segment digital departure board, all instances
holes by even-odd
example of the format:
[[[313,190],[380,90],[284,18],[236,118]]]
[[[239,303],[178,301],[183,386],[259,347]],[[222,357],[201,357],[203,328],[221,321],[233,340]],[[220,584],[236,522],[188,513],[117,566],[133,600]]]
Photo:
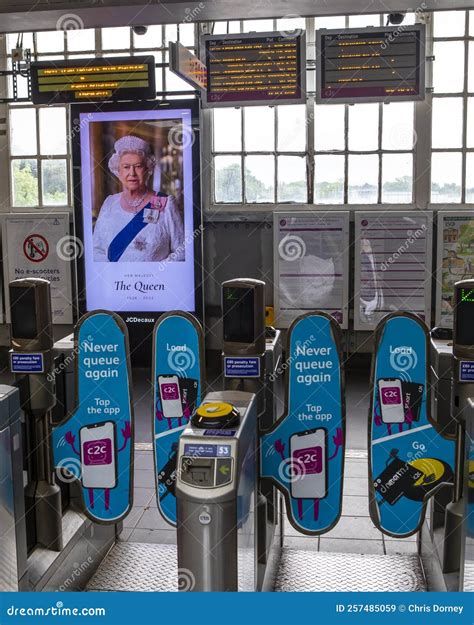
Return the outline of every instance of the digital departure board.
[[[294,33],[257,33],[214,36],[210,35],[203,37],[202,59],[207,69],[207,88],[203,93],[203,105],[209,107],[275,104],[291,104],[304,103],[306,99],[306,65],[305,34],[301,30]]]
[[[84,102],[155,99],[156,95],[155,78],[155,60],[153,56],[136,56],[132,57],[97,58],[32,62],[31,67],[31,92],[33,104],[75,103]]]
[[[170,42],[169,47],[169,58],[170,60],[169,69],[193,87],[201,90],[206,88],[207,82],[207,74],[205,65],[189,50],[184,46],[178,42]]]
[[[420,24],[407,26],[402,25],[394,27],[335,30],[317,30],[317,86],[316,99],[318,103],[348,103],[361,102],[422,100],[425,96],[425,26]]]

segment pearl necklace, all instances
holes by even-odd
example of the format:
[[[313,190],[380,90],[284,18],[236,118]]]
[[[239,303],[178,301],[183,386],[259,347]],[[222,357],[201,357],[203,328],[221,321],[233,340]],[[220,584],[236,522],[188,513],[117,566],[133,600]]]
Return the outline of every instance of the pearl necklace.
[[[142,203],[146,196],[148,192],[148,189],[138,200],[130,201],[124,196],[123,196],[125,201],[128,206],[135,209]]]

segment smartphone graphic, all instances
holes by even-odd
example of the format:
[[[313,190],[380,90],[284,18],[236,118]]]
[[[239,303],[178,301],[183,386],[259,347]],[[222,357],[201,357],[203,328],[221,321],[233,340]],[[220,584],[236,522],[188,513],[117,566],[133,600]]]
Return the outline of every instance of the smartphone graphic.
[[[327,496],[327,473],[326,466],[327,444],[327,432],[325,428],[319,428],[295,434],[290,437],[290,452],[292,460],[296,463],[301,466],[301,472],[297,466],[294,478],[291,483],[291,497],[301,499],[321,499]]]
[[[163,416],[166,418],[181,418],[183,415],[183,409],[181,400],[181,396],[178,377],[175,375],[162,375],[158,377],[158,382]]]
[[[179,387],[180,389],[182,406],[183,410],[187,407],[190,413],[193,413],[196,407],[197,396],[198,392],[198,381],[194,379],[188,378],[181,378],[179,381]]]
[[[423,384],[402,381],[402,386],[404,405],[404,410],[405,416],[411,414],[412,421],[419,421],[424,388]]]
[[[79,432],[82,476],[81,480],[84,488],[114,488],[117,484],[116,457],[115,425],[111,420],[93,425],[82,427]]]
[[[382,421],[387,424],[402,423],[405,421],[405,415],[401,382],[399,379],[379,379],[379,394],[382,417]]]

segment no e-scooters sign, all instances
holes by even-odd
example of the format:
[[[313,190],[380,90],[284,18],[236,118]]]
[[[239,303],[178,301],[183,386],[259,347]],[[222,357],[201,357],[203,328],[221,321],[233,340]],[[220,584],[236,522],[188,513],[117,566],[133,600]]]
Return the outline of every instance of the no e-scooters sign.
[[[30,261],[38,263],[43,261],[47,258],[49,251],[49,245],[45,237],[41,235],[37,234],[31,234],[25,238],[23,245],[23,250],[26,257]]]

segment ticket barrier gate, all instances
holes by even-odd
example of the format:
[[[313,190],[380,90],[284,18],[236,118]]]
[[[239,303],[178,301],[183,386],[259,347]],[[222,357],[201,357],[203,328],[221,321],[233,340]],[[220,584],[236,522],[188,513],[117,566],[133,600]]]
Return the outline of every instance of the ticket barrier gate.
[[[191,577],[193,591],[257,591],[257,529],[256,512],[257,479],[256,470],[257,440],[257,415],[255,395],[237,391],[209,393],[180,437],[178,456],[178,470],[176,487],[177,513],[178,575],[184,571]]]
[[[11,366],[16,378],[13,386],[0,386],[0,434],[5,452],[1,459],[2,485],[0,497],[0,512],[3,533],[0,542],[1,563],[8,563],[0,576],[0,590],[40,591],[81,590],[115,540],[117,527],[94,524],[84,515],[77,483],[65,474],[53,472],[50,466],[49,444],[37,454],[37,442],[40,431],[44,432],[40,442],[44,442],[52,426],[63,420],[74,404],[74,343],[73,334],[49,346],[51,355],[44,356],[46,345],[38,345],[31,331],[33,323],[39,335],[53,336],[51,332],[41,332],[41,324],[50,325],[50,319],[42,319],[51,308],[39,300],[49,297],[49,284],[42,280],[28,280],[16,281],[21,290],[18,299],[20,309],[13,311]],[[38,488],[34,485],[44,477],[40,490],[54,498],[54,522],[43,514],[44,506],[41,498],[36,506]],[[37,374],[21,373],[22,367],[30,367],[40,360],[39,356],[43,356],[43,364],[50,364]],[[44,394],[34,391],[39,382],[34,375],[45,377]],[[38,294],[37,287],[48,292]],[[41,416],[44,407],[48,415]],[[11,301],[15,302],[15,291]],[[35,318],[27,320],[30,314]]]
[[[468,503],[465,499],[466,484],[469,480],[469,463],[465,460],[469,453],[469,447],[466,443],[466,431],[469,431],[469,423],[474,397],[474,335],[472,320],[474,312],[474,280],[465,280],[455,284],[455,308],[454,331],[439,329],[432,330],[430,347],[431,357],[432,415],[445,436],[456,441],[456,463],[454,488],[441,490],[430,502],[430,515],[421,532],[421,552],[427,562],[433,577],[437,580],[436,586],[443,590],[463,590],[463,546],[466,541],[466,523]]]

